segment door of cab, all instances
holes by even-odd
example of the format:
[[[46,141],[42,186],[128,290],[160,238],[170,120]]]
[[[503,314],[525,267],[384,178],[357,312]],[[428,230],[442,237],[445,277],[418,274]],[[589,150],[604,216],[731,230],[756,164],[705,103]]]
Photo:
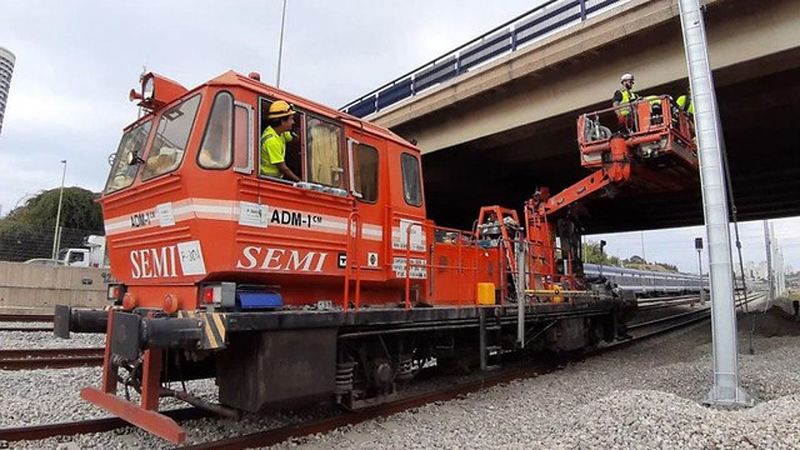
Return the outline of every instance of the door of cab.
[[[387,259],[385,241],[386,237],[384,229],[386,204],[388,200],[386,169],[386,145],[384,141],[365,134],[356,134],[347,137],[348,167],[350,192],[356,199],[357,209],[361,224],[361,238],[358,242],[358,252],[359,264],[362,270],[362,279],[385,280],[385,271]]]

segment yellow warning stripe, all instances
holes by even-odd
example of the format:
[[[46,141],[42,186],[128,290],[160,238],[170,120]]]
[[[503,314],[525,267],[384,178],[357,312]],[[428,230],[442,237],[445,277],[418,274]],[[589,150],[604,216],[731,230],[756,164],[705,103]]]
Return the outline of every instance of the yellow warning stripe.
[[[206,319],[204,322],[205,322],[206,337],[210,345],[209,347],[212,348],[218,348],[219,346],[212,330],[211,325],[211,320]]]
[[[220,341],[224,344],[226,337],[226,330],[222,318],[221,314],[212,313],[211,315],[214,322],[219,333]]]
[[[226,338],[226,331],[223,314],[219,313],[213,313],[199,312],[195,310],[182,310],[178,312],[178,318],[193,318],[198,317],[203,320],[203,337],[202,348],[207,349],[216,349],[224,346]]]

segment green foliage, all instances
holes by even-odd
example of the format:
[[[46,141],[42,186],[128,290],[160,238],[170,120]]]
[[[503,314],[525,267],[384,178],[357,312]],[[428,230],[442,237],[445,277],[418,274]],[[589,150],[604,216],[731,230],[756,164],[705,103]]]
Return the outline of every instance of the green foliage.
[[[0,260],[13,261],[23,261],[33,258],[51,258],[60,190],[57,188],[42,192],[29,200],[23,205],[13,210],[4,218],[0,219]],[[90,234],[103,234],[103,221],[101,207],[94,201],[96,196],[91,191],[78,187],[64,188],[60,223],[63,228],[60,241],[60,248],[82,247],[84,237]]]
[[[619,258],[615,256],[610,256],[603,251],[601,254],[599,242],[589,241],[583,245],[583,258],[585,263],[609,265],[612,266],[622,266]]]
[[[102,211],[99,205],[95,201],[95,194],[88,190],[78,187],[64,188],[63,196],[60,225],[66,228],[71,228],[96,231],[103,231]],[[7,222],[12,222],[45,228],[55,228],[55,223],[58,210],[59,196],[59,188],[44,191],[30,199],[22,206],[11,211],[8,216],[0,221],[0,227]]]

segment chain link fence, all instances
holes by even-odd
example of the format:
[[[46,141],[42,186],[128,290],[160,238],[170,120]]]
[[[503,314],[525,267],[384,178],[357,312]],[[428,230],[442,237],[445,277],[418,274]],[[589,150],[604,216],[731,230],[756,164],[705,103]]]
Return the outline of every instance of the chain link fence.
[[[56,247],[57,259],[61,259],[68,248],[86,248],[86,238],[90,235],[101,235],[105,233],[101,230],[86,230],[60,227],[57,237],[54,229],[45,229],[39,226],[17,223],[5,223],[0,228],[0,261],[21,262],[36,258],[52,258],[54,246]]]

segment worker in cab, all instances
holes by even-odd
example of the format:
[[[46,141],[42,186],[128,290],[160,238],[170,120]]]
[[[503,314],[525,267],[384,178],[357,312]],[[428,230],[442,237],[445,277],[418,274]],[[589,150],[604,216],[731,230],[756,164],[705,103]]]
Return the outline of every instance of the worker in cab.
[[[692,100],[690,87],[689,87],[686,94],[679,96],[676,102],[679,109],[687,113],[692,118],[694,114],[694,106]]]
[[[269,108],[267,117],[268,125],[262,134],[260,140],[261,145],[260,158],[260,175],[265,176],[286,179],[297,182],[302,180],[285,163],[286,149],[286,144],[294,139],[293,131],[295,111],[290,104],[280,99],[272,103]]]
[[[626,73],[621,76],[620,81],[623,87],[615,91],[613,96],[612,103],[614,107],[619,109],[615,110],[620,126],[627,131],[633,129],[632,107],[621,107],[627,105],[635,101],[640,97],[633,91],[634,77],[631,73]]]

